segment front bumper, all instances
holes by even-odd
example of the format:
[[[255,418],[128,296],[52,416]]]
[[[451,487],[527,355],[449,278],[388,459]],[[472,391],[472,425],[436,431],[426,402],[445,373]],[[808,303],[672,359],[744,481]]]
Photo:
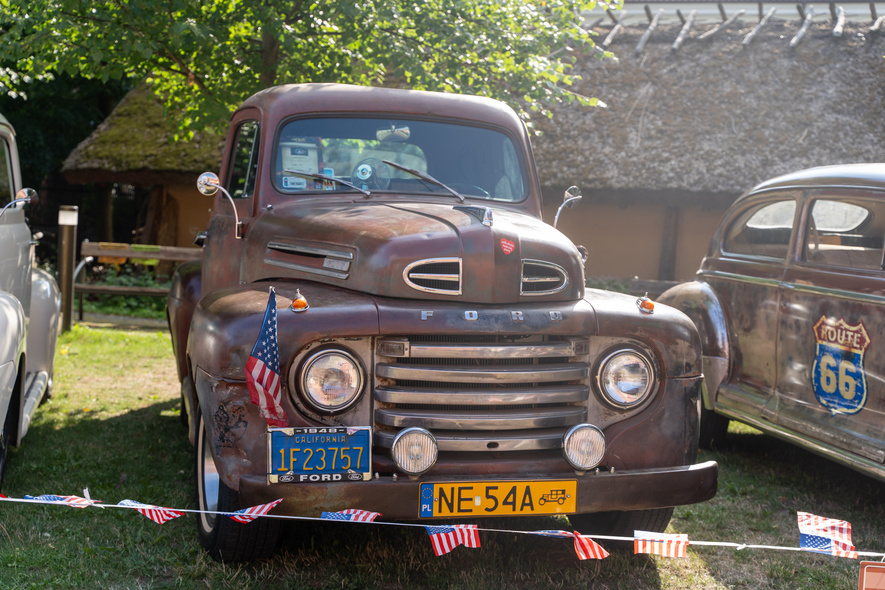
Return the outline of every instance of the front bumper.
[[[266,503],[282,498],[283,502],[274,509],[274,514],[308,517],[320,517],[322,511],[338,511],[351,508],[380,512],[385,520],[419,520],[420,484],[453,480],[454,478],[422,478],[413,480],[402,477],[397,479],[387,476],[366,482],[332,483],[267,484],[265,476],[244,475],[240,479],[240,503],[244,506]],[[568,476],[516,479],[575,479],[577,483],[576,513],[655,509],[697,503],[711,499],[716,493],[718,478],[718,465],[714,460],[689,466],[610,472],[588,473],[582,476]],[[486,477],[475,481],[485,483],[497,479],[515,479]]]

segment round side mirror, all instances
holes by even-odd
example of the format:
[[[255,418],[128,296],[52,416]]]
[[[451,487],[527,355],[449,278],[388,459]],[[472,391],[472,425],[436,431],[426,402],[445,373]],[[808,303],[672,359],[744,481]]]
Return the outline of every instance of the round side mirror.
[[[39,198],[37,193],[35,189],[29,188],[23,188],[17,192],[15,196],[15,201],[26,201],[28,205],[35,206],[39,202]]]
[[[199,177],[197,181],[197,188],[200,193],[206,196],[214,196],[220,188],[220,181],[217,175],[211,172],[204,172]]]
[[[566,190],[564,194],[563,203],[569,208],[573,208],[582,197],[581,190],[578,186],[571,186]]]

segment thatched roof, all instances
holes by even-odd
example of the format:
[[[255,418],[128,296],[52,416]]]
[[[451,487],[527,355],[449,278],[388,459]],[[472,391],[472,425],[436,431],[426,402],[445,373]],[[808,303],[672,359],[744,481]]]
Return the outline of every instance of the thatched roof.
[[[610,46],[619,59],[618,63],[582,57],[577,69],[583,78],[576,90],[608,102],[606,110],[572,105],[556,107],[554,118],[539,125],[546,133],[533,142],[545,193],[576,183],[587,193],[619,194],[655,191],[667,199],[732,197],[772,176],[812,166],[838,163],[885,161],[885,34],[868,34],[869,25],[848,24],[842,38],[832,36],[832,23],[815,23],[795,49],[788,47],[800,24],[797,18],[773,19],[746,48],[741,41],[757,22],[753,19],[738,21],[708,40],[697,38],[712,25],[698,26],[677,52],[670,48],[681,26],[658,27],[639,56],[633,53],[647,25],[630,25]],[[612,25],[597,28],[602,42]]]
[[[207,132],[197,133],[192,140],[174,142],[175,125],[165,113],[162,105],[146,84],[128,93],[107,119],[68,156],[63,165],[62,171],[70,183],[123,183],[141,185],[164,184],[194,184],[199,173],[208,170],[217,170],[220,162],[223,137]]]

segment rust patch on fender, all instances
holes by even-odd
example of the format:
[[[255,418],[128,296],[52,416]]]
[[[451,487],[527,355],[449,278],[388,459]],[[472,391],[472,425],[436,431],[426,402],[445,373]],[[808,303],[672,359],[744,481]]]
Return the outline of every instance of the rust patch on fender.
[[[213,416],[215,426],[216,438],[215,442],[216,452],[221,453],[222,448],[239,448],[239,442],[243,437],[248,426],[246,418],[246,410],[242,402],[234,400],[227,400],[219,405]]]

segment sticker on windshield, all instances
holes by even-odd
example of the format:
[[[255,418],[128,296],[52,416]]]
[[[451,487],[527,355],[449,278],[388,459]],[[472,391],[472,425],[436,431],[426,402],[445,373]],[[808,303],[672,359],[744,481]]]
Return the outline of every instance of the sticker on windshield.
[[[813,328],[817,344],[816,353],[812,369],[812,386],[818,401],[833,414],[854,414],[863,409],[867,399],[867,391],[864,364],[864,353],[871,343],[867,332],[862,322],[852,325],[848,324],[842,317],[838,319],[821,316]]]

